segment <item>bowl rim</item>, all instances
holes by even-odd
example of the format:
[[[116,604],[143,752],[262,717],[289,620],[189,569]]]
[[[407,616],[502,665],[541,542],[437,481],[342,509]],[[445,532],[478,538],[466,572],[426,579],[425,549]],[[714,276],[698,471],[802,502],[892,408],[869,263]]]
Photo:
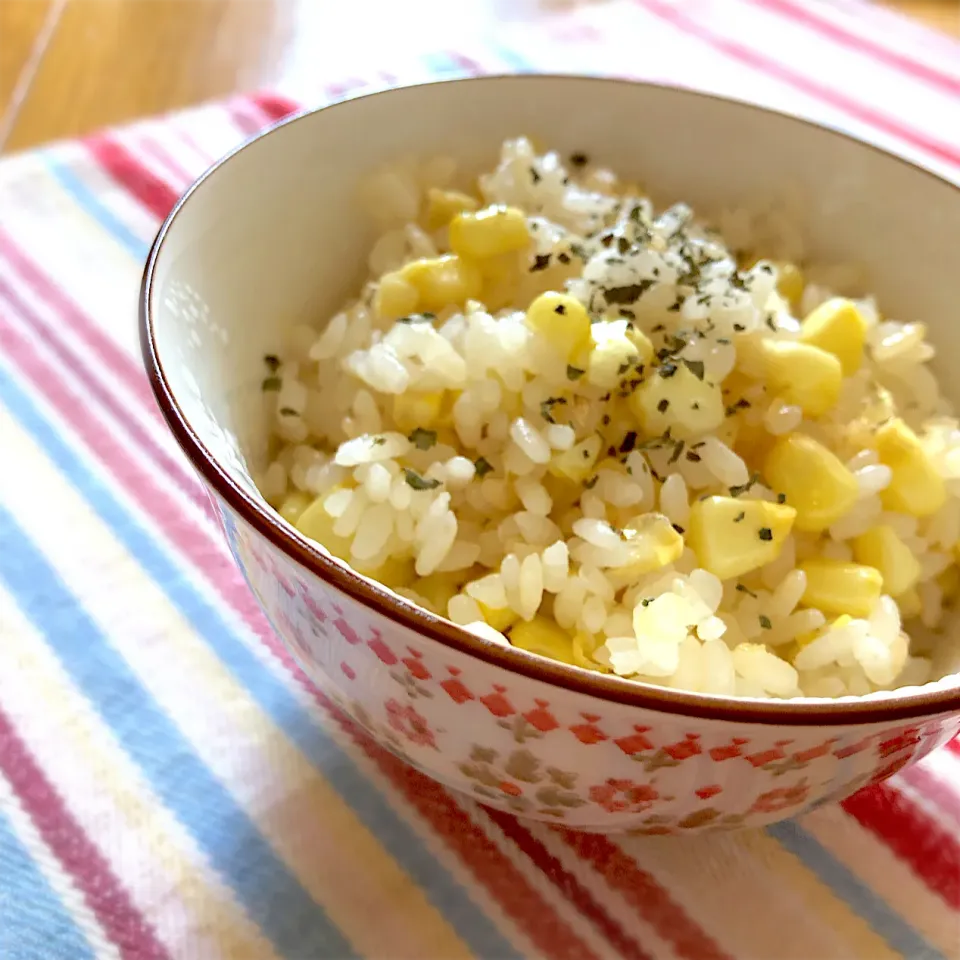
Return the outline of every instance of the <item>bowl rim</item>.
[[[601,85],[624,84],[664,91],[681,96],[719,102],[813,128],[878,153],[960,193],[959,185],[920,165],[835,127],[743,100],[666,83],[561,73],[489,74],[362,89],[334,103],[301,110],[271,124],[217,160],[187,188],[161,224],[149,250],[142,277],[139,301],[139,332],[143,361],[155,399],[171,432],[204,483],[244,521],[281,552],[321,580],[368,608],[424,637],[508,671],[598,699],[691,718],[784,726],[828,726],[906,720],[960,711],[960,686],[910,689],[918,691],[882,699],[800,700],[755,700],[683,691],[593,672],[489,641],[401,598],[324,553],[264,502],[235,481],[198,437],[176,399],[158,355],[152,309],[155,272],[168,233],[195,190],[239,153],[277,130],[329,110],[346,109],[356,100],[442,85],[556,80]]]

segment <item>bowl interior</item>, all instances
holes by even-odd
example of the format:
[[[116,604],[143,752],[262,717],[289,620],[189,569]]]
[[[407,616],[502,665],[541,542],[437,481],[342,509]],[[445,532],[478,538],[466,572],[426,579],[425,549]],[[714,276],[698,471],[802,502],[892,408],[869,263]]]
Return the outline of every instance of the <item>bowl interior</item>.
[[[264,355],[275,351],[292,324],[322,325],[360,282],[374,228],[358,211],[355,188],[364,173],[401,155],[453,155],[466,176],[491,168],[503,139],[525,133],[564,153],[582,151],[625,176],[642,181],[660,202],[682,200],[707,213],[736,205],[759,211],[789,191],[801,198],[799,222],[807,253],[817,261],[857,264],[886,315],[927,323],[939,353],[937,370],[946,396],[960,405],[960,378],[948,376],[960,344],[956,322],[955,261],[960,232],[960,189],[868,146],[816,126],[753,107],[690,92],[612,80],[529,76],[476,79],[397,89],[349,101],[285,123],[228,158],[193,189],[166,228],[153,270],[150,303],[155,352],[169,389],[195,436],[239,485],[256,494],[250,474],[265,457],[266,426],[260,401]],[[940,673],[960,671],[960,643],[938,644]]]

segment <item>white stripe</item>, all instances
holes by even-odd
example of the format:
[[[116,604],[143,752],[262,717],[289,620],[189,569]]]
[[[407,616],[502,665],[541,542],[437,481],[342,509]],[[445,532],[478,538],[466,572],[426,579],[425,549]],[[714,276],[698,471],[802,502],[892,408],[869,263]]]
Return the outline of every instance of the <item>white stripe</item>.
[[[83,894],[76,885],[73,879],[44,841],[10,785],[4,776],[0,774],[0,808],[8,820],[12,831],[24,848],[79,932],[87,941],[98,960],[119,960],[121,955],[117,947],[108,938],[101,924],[87,904]],[[3,931],[0,931],[0,941],[4,941]]]
[[[838,806],[828,806],[803,816],[800,821],[805,829],[893,910],[908,920],[921,936],[934,946],[946,957],[956,956],[958,928],[956,915],[943,900],[930,890],[890,848]]]
[[[114,736],[65,673],[62,666],[6,592],[0,588],[0,613],[7,628],[0,649],[0,696],[31,753],[45,771],[80,827],[100,852],[139,911],[153,923],[157,936],[173,956],[193,951],[200,957],[221,957],[226,944],[220,935],[229,931],[233,943],[267,960],[277,955],[214,872],[183,827],[162,804]]]

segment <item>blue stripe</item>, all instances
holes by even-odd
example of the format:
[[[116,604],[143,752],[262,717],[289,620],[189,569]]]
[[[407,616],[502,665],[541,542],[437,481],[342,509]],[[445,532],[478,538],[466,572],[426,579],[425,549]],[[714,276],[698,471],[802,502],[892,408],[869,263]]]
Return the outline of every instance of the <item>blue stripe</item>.
[[[122,657],[113,648],[14,518],[0,505],[0,542],[17,545],[15,550],[0,550],[0,578],[69,672],[75,683],[110,725],[122,745],[145,772],[161,800],[174,810],[209,856],[213,866],[229,879],[254,919],[284,955],[338,958],[354,955],[348,942],[272,851],[258,830],[193,750],[170,719],[150,699]]]
[[[490,46],[497,56],[509,67],[515,72],[526,73],[534,71],[535,67],[519,53],[515,50],[500,43],[494,43]]]
[[[777,840],[862,917],[878,935],[884,939],[892,949],[910,960],[947,960],[935,948],[928,943],[884,901],[865,885],[814,838],[792,820],[768,826],[767,832]]]
[[[185,574],[159,545],[156,535],[145,528],[86,464],[0,366],[0,398],[122,544],[251,695],[255,702],[326,776],[331,785],[406,872],[420,885],[437,910],[455,924],[461,937],[477,956],[517,957],[515,949],[465,889],[433,857],[421,839],[359,771],[351,759],[304,708],[283,681],[265,667],[239,637],[233,625],[193,587],[193,574]],[[128,747],[156,778],[156,790],[198,836],[203,836],[218,866],[243,896],[252,915],[285,942],[300,921],[309,930],[309,917],[281,923],[277,885],[263,879],[263,865],[247,864],[243,857],[247,841],[238,843],[234,830],[251,828],[247,821],[225,828],[210,821],[210,812],[227,809],[206,790],[188,781],[178,754],[189,748],[101,635],[94,633],[80,643],[68,617],[57,617],[58,603],[33,591],[31,577],[22,572],[30,547],[25,543],[23,550],[6,551],[5,560],[27,599],[33,596],[36,616],[44,618],[50,639],[79,678],[90,687],[88,694],[114,726],[132,739]],[[135,716],[137,706],[163,733],[163,744],[139,735],[147,720]],[[318,947],[294,940],[294,956],[328,956]],[[125,682],[122,710],[115,707],[114,684]],[[44,565],[43,575],[55,576],[38,554],[32,561]],[[297,917],[296,896],[287,904],[291,917]],[[330,953],[345,956],[348,950],[335,947],[328,942]],[[259,846],[251,846],[267,857],[269,851],[258,837]],[[158,759],[156,751],[163,747],[167,760]],[[212,779],[200,763],[205,783]],[[18,543],[8,535],[0,542]]]
[[[85,212],[118,241],[129,252],[139,260],[144,260],[149,246],[139,238],[94,195],[66,162],[45,159],[45,164],[48,171]]]
[[[90,945],[13,831],[0,806],[0,917],[0,957],[16,960],[94,960],[94,953]]]

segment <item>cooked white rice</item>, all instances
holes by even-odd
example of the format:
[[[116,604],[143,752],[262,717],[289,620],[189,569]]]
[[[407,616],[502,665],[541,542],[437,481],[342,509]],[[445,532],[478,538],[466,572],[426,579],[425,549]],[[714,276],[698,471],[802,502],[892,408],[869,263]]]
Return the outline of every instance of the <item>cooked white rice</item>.
[[[923,325],[883,319],[871,299],[855,300],[866,343],[828,410],[811,412],[770,370],[769,353],[806,337],[800,319],[833,296],[827,286],[805,280],[797,264],[756,260],[757,253],[800,255],[794,238],[777,248],[777,218],[759,224],[738,211],[720,218],[729,246],[680,203],[657,214],[642,191],[578,156],[568,161],[521,138],[503,144],[499,164],[463,195],[452,194],[456,165],[443,158],[378,171],[365,185],[365,203],[382,231],[369,256],[370,277],[357,298],[319,328],[297,327],[269,366],[264,392],[274,423],[274,458],[257,481],[266,500],[334,555],[414,602],[494,642],[509,643],[586,668],[674,688],[747,697],[840,697],[923,683],[930,678],[929,650],[913,651],[902,620],[936,628],[959,586],[955,559],[960,532],[960,429],[940,398]],[[409,277],[451,250],[447,224],[458,206],[503,205],[523,214],[526,236],[521,248],[470,262],[475,290],[449,287],[454,303],[435,303]],[[772,445],[809,436],[838,456],[854,483],[851,502],[821,530],[798,530],[790,503],[764,472]],[[895,564],[867,592],[867,599],[844,613],[845,595],[820,605],[807,573],[818,559],[854,564],[880,527],[919,561],[914,575]],[[735,523],[761,510],[786,519],[777,531],[759,526],[764,561],[722,580],[727,542],[720,533],[720,560],[704,546],[705,512],[714,497],[743,504]],[[911,513],[887,494],[902,478],[878,451],[877,433],[896,416],[912,429],[945,497]],[[532,303],[547,290],[567,295],[590,314],[589,342],[573,350],[557,331],[527,318]],[[414,284],[419,300],[409,315],[396,308]]]

